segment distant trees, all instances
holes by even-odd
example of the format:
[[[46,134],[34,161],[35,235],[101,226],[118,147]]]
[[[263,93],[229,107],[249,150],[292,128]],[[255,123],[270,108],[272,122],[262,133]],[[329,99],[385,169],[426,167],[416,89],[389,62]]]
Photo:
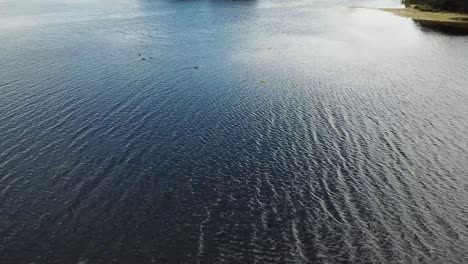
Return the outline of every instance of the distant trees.
[[[403,4],[407,6],[414,5],[416,5],[416,8],[423,10],[432,11],[444,10],[446,11],[461,12],[468,13],[468,0],[402,0]]]

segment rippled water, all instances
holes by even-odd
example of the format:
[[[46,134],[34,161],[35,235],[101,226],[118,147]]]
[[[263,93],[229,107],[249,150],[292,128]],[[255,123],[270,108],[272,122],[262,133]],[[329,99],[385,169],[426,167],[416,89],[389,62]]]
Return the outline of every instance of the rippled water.
[[[397,7],[399,0],[353,1],[260,0],[254,1],[94,0],[0,0],[0,263],[394,263],[467,263],[468,255],[468,37],[446,35],[421,28],[411,20],[374,10],[347,8],[352,5]]]

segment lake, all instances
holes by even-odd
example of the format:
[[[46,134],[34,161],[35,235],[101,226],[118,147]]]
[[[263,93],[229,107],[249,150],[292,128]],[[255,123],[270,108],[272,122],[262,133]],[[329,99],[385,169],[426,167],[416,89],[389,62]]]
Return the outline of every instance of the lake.
[[[400,7],[399,0],[291,0],[213,1],[151,0],[0,0],[0,263],[329,263],[468,263],[468,37],[429,30],[408,19],[373,9],[353,8],[349,6]]]

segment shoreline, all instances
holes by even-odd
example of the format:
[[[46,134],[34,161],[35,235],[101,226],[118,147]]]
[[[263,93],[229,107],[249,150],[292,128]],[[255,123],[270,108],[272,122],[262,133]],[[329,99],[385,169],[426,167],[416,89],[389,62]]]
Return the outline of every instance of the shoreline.
[[[440,11],[433,12],[429,11],[423,11],[416,9],[412,7],[394,8],[378,8],[355,6],[348,6],[351,8],[360,8],[365,9],[378,10],[390,13],[402,17],[410,18],[423,27],[439,31],[450,34],[459,35],[468,35],[468,14],[464,13],[460,13]]]
[[[410,7],[404,8],[379,8],[379,10],[385,11],[403,17],[411,18],[417,22],[423,23],[427,23],[436,25],[447,26],[466,29],[468,30],[468,14],[455,13],[451,12],[445,12],[441,11],[435,12],[423,11]]]

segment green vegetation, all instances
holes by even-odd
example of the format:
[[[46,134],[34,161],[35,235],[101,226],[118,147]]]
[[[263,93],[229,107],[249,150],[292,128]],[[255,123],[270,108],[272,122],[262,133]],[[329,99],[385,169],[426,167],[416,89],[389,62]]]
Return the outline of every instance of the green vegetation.
[[[468,13],[468,0],[402,0],[402,2],[405,6],[420,10],[426,12],[431,12],[448,11],[453,12]]]

